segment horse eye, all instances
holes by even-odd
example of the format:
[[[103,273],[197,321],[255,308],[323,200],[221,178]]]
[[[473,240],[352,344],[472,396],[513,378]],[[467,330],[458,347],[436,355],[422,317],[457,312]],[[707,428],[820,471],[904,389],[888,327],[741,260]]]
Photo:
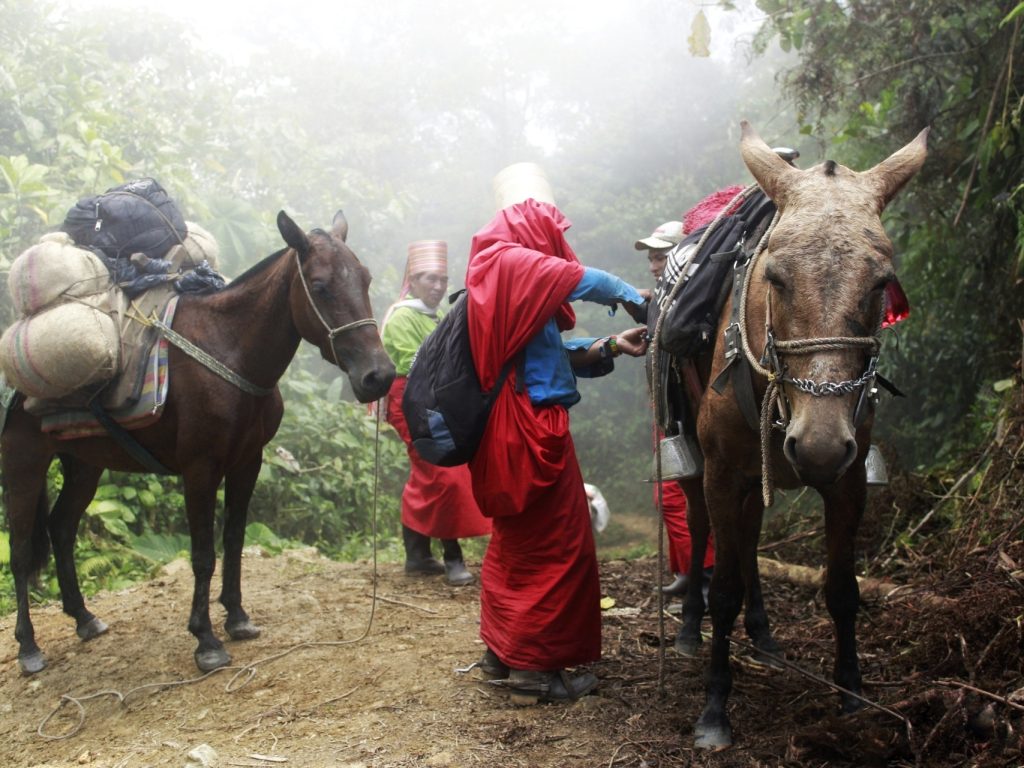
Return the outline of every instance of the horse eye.
[[[323,296],[327,296],[329,293],[329,288],[327,282],[322,280],[314,280],[311,284],[312,291],[318,295]]]

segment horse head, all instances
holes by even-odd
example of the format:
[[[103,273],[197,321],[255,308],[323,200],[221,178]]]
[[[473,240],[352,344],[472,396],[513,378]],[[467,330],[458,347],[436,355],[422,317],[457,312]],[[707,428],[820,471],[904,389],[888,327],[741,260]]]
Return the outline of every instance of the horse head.
[[[319,228],[305,234],[284,211],[279,212],[277,221],[282,237],[294,252],[297,268],[290,290],[290,302],[293,320],[301,336],[320,349],[322,357],[347,373],[357,399],[362,403],[378,399],[388,392],[395,375],[394,365],[383,348],[372,312],[368,291],[371,276],[347,244],[348,222],[340,209],[335,215],[330,233]]]
[[[741,151],[745,164],[779,211],[766,245],[755,263],[747,292],[747,323],[752,351],[764,350],[769,369],[780,380],[779,409],[785,428],[784,455],[803,483],[823,486],[839,480],[861,452],[867,451],[869,420],[858,436],[858,398],[873,379],[886,285],[895,279],[892,245],[879,219],[883,209],[923,164],[926,153],[927,128],[900,150],[868,171],[857,172],[830,160],[806,170],[797,169],[781,158],[743,121]]]

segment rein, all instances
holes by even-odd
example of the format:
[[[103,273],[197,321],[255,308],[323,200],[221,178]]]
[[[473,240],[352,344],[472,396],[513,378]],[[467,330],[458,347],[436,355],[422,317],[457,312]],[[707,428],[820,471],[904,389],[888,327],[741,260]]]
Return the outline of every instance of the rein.
[[[787,340],[776,340],[773,332],[771,306],[771,289],[767,290],[765,322],[766,338],[764,353],[760,359],[756,358],[750,348],[747,326],[747,301],[754,263],[766,249],[769,237],[779,219],[777,212],[754,252],[744,276],[739,317],[739,335],[747,362],[755,372],[767,379],[768,383],[760,409],[760,437],[762,460],[762,499],[766,507],[772,506],[774,489],[771,472],[770,451],[770,436],[772,428],[784,430],[788,426],[790,408],[782,386],[786,384],[815,397],[848,395],[862,387],[874,394],[874,382],[877,376],[876,368],[881,342],[877,335],[858,337],[829,337]],[[838,382],[825,381],[819,382],[802,378],[786,377],[782,355],[807,355],[839,349],[866,349],[871,356],[863,374],[855,379]],[[861,421],[865,399],[863,395],[857,404],[854,416],[854,424]],[[773,423],[772,416],[778,407],[779,419]]]
[[[372,317],[365,318],[348,323],[333,329],[320,312],[312,296],[303,272],[301,262],[297,251],[294,251],[297,269],[301,283],[310,306],[316,316],[328,333],[328,339],[335,362],[339,369],[344,370],[338,357],[334,344],[334,338],[346,331],[369,325],[377,326],[376,320]]]

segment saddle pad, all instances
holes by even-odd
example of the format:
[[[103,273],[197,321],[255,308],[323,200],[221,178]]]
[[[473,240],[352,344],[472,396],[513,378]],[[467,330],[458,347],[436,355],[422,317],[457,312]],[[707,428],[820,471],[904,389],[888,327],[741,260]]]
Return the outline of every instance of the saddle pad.
[[[137,429],[148,425],[158,420],[162,414],[169,385],[168,352],[169,343],[160,336],[151,346],[145,360],[145,370],[140,391],[137,398],[130,399],[124,407],[108,410],[109,416],[126,429]],[[57,411],[41,415],[42,429],[58,439],[71,439],[107,435],[106,429],[98,423],[90,410],[74,408]],[[176,296],[167,305],[163,314],[163,321],[170,326],[177,302]]]

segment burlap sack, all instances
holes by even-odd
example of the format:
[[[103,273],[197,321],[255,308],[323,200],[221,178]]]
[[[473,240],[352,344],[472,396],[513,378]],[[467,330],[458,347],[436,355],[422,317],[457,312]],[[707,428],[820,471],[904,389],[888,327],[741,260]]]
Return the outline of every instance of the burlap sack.
[[[65,232],[58,232],[44,235],[39,242],[26,250],[15,259],[10,270],[8,280],[9,289],[15,310],[23,317],[34,314],[58,303],[106,291],[111,283],[110,274],[103,262],[92,252],[76,247]]]
[[[26,395],[43,399],[50,399],[63,397],[81,388],[107,381],[118,372],[120,348],[118,326],[107,312],[76,300],[54,306],[29,318],[21,319],[8,328],[0,339],[0,368],[9,383]]]
[[[173,246],[168,252],[165,258],[171,261],[173,271],[185,272],[195,268],[205,259],[214,271],[219,271],[218,259],[219,255],[219,247],[213,235],[195,222],[186,221],[187,233],[182,244]]]

